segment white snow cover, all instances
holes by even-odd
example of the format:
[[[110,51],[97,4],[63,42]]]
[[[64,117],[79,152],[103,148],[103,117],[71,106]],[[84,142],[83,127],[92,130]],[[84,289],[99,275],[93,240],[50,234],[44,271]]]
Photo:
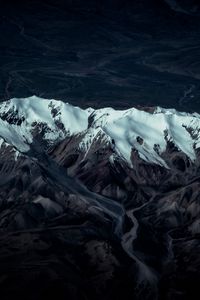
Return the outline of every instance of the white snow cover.
[[[61,139],[68,135],[72,135],[86,129],[88,124],[88,120],[89,112],[60,101],[43,99],[33,96],[32,97],[21,99],[14,98],[0,104],[0,116],[4,113],[8,113],[8,117],[3,121],[0,117],[0,136],[4,138],[8,143],[14,145],[20,152],[26,152],[30,149],[29,145],[33,142],[33,131],[36,125],[44,124],[46,127],[44,138],[50,142],[59,139]],[[13,113],[20,118],[24,117],[24,121],[20,125],[10,124],[6,121]],[[64,126],[64,130],[58,127],[58,123],[62,123]]]
[[[69,136],[80,133],[83,138],[78,147],[87,153],[94,139],[101,136],[108,143],[114,142],[116,153],[131,164],[130,156],[133,148],[138,150],[138,153],[143,160],[161,165],[167,168],[166,162],[161,158],[160,154],[166,150],[167,140],[171,141],[192,160],[195,160],[195,148],[200,147],[200,115],[196,113],[193,114],[178,112],[174,109],[165,109],[158,107],[151,113],[133,108],[126,110],[115,110],[112,108],[104,108],[95,110],[91,108],[85,110],[60,101],[43,99],[35,96],[29,98],[19,99],[15,98],[0,104],[0,136],[8,143],[15,146],[21,152],[27,152],[33,140],[34,128],[39,125],[45,124],[45,130],[44,139],[51,143]],[[21,124],[10,124],[8,118],[13,115],[19,118],[23,118]],[[157,151],[155,151],[155,143],[157,146]]]
[[[103,131],[107,134],[109,141],[114,140],[116,150],[127,162],[131,163],[130,158],[132,148],[137,149],[140,157],[146,161],[158,164],[168,168],[168,167],[164,160],[158,155],[166,151],[167,142],[165,137],[167,132],[167,139],[173,142],[176,146],[193,160],[195,160],[195,153],[194,146],[200,146],[200,115],[195,113],[196,114],[180,113],[173,109],[164,109],[157,107],[153,113],[151,113],[133,108],[126,110],[115,110],[111,108],[106,108],[97,110],[92,112],[93,122],[89,130],[86,134],[84,138],[85,145],[90,145],[99,130]],[[189,132],[191,128],[196,136],[195,140]],[[143,142],[141,143],[137,142],[137,137],[142,138]],[[155,144],[160,146],[156,149],[160,150],[155,152]]]

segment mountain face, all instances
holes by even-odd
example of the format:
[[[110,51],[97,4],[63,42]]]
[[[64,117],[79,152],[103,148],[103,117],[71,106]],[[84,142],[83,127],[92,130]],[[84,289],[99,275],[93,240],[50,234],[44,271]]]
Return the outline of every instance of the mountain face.
[[[200,200],[199,195],[200,181],[200,115],[185,113],[159,107],[141,107],[124,110],[115,110],[111,108],[94,109],[92,108],[82,109],[60,101],[41,99],[34,96],[26,99],[12,99],[0,104],[0,231],[0,287],[2,299],[10,299],[15,296],[25,299],[46,299],[52,295],[64,299],[170,299],[194,299],[199,286],[200,268]]]

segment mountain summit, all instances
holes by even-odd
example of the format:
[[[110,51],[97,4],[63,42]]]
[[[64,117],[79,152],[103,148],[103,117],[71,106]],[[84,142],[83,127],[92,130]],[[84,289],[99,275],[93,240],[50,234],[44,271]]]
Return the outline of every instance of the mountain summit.
[[[200,145],[200,115],[196,113],[192,114],[179,112],[173,109],[165,109],[158,107],[150,109],[139,109],[133,108],[126,110],[116,110],[112,108],[93,109],[89,108],[85,110],[60,101],[43,99],[35,96],[23,99],[17,99],[15,98],[0,104],[0,135],[3,140],[10,145],[15,147],[19,152],[26,153],[33,143],[38,141],[39,136],[42,146],[45,142],[46,146],[55,145],[60,141],[70,137],[74,139],[76,138],[80,141],[78,147],[86,155],[96,139],[101,136],[103,141],[111,145],[115,155],[124,160],[131,165],[133,163],[131,157],[132,151],[136,151],[141,159],[150,163],[154,163],[169,168],[164,158],[165,153],[169,144],[174,145],[178,150],[186,155],[191,161],[195,161],[197,152]]]
[[[12,99],[0,104],[0,264],[0,287],[3,299],[10,299],[12,294],[26,300],[31,291],[33,299],[44,299],[50,293],[64,300],[67,294],[70,299],[134,299],[138,300],[167,299],[189,299],[198,289],[200,259],[196,254],[199,248],[200,220],[199,196],[200,182],[200,114],[191,114],[158,107],[148,108],[133,108],[126,110],[116,110],[112,108],[93,109],[93,108],[82,109],[61,101],[42,99],[34,96],[26,99]]]

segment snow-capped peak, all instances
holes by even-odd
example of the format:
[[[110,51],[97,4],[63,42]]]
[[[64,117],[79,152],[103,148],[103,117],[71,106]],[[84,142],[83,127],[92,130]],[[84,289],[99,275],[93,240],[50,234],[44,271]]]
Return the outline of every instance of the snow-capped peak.
[[[7,143],[12,145],[21,152],[28,152],[29,146],[33,141],[36,134],[42,134],[42,139],[51,144],[68,136],[79,134],[83,137],[80,143],[79,148],[83,151],[87,152],[96,136],[101,137],[105,141],[114,142],[115,152],[129,163],[131,163],[131,155],[132,149],[136,149],[139,155],[143,160],[161,165],[167,167],[166,163],[162,157],[162,153],[165,152],[168,141],[173,142],[176,147],[187,155],[192,160],[196,159],[195,149],[200,147],[200,115],[196,113],[192,114],[178,112],[173,109],[164,109],[157,106],[152,113],[134,108],[126,110],[116,110],[112,108],[104,108],[95,110],[90,108],[84,110],[61,101],[42,99],[33,95],[33,97],[22,99],[15,98],[0,104],[0,135]]]
[[[72,135],[86,129],[88,125],[88,117],[90,113],[90,110],[83,110],[79,108],[63,102],[54,100],[42,99],[33,95],[32,97],[22,99],[14,98],[0,104],[0,135],[9,143],[13,145],[21,151],[25,152],[29,150],[29,146],[33,141],[34,132],[37,126],[37,132],[43,134],[43,138],[49,142],[62,139],[68,135]]]

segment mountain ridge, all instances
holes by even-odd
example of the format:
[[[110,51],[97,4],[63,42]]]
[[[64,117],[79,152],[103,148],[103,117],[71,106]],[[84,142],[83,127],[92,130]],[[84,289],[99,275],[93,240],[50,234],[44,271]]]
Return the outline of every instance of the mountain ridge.
[[[148,162],[158,164],[167,168],[169,167],[162,157],[167,147],[167,143],[173,143],[179,150],[187,155],[192,162],[196,159],[196,153],[200,145],[200,115],[196,113],[191,114],[178,112],[173,109],[165,109],[158,107],[146,110],[132,108],[125,110],[115,110],[112,108],[104,108],[95,110],[90,108],[84,110],[61,101],[42,99],[33,95],[31,98],[19,99],[14,98],[0,104],[0,123],[1,121],[0,135],[10,144],[15,147],[20,151],[26,153],[29,149],[29,145],[33,143],[34,136],[40,137],[42,144],[45,142],[53,145],[67,137],[76,135],[83,136],[78,147],[87,153],[95,138],[99,135],[105,140],[112,145],[112,147],[119,156],[131,165],[131,153],[134,148],[139,154],[140,158]]]

